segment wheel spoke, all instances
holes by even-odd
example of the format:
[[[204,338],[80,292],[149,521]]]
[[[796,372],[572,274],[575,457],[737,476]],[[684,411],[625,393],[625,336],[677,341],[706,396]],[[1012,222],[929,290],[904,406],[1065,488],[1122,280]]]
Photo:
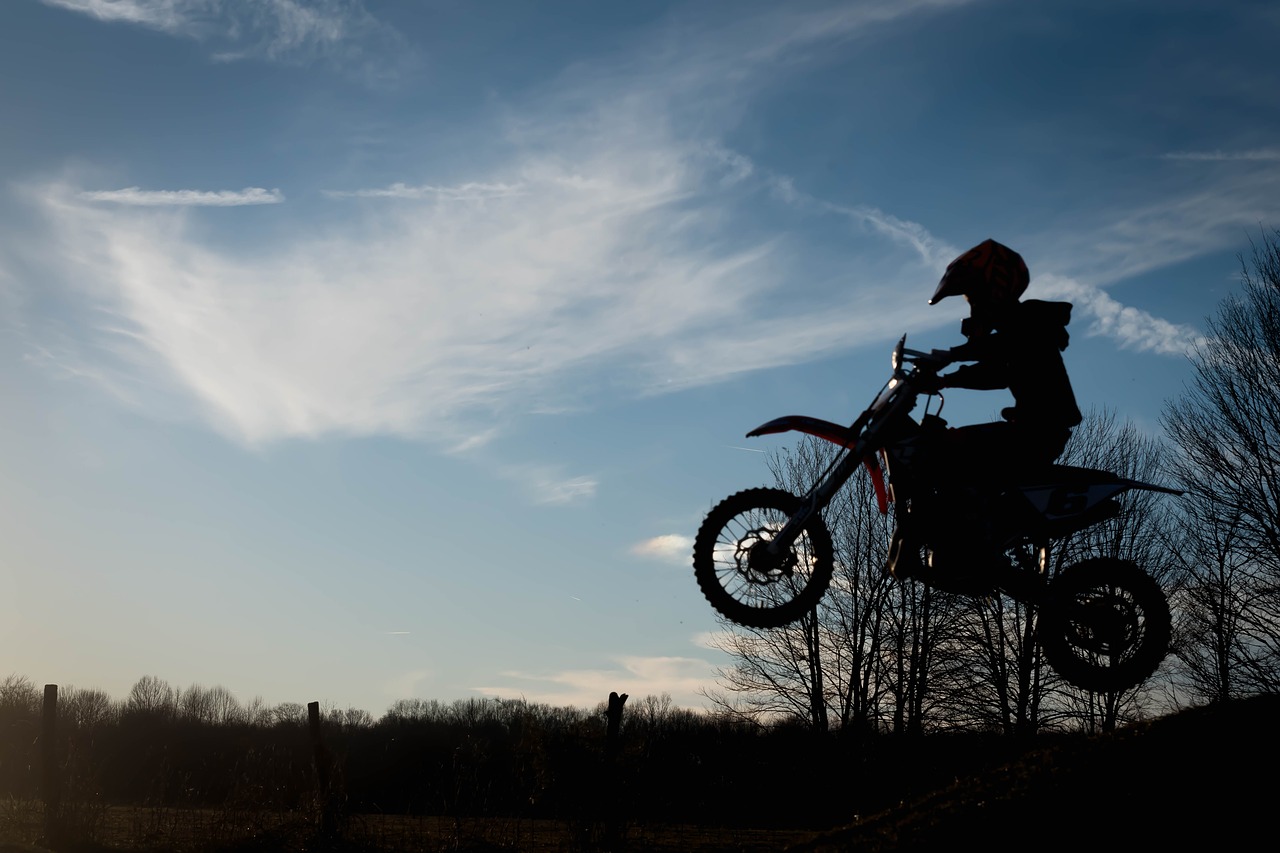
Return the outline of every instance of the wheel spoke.
[[[764,549],[799,506],[799,499],[781,490],[761,489],[744,492],[725,500],[710,512],[694,544],[694,569],[703,592],[717,610],[742,624],[771,628],[792,621],[814,605],[829,584],[832,567],[830,536],[819,516],[812,519],[785,554],[766,553]]]
[[[1168,604],[1158,585],[1132,562],[1099,557],[1068,568],[1051,584],[1057,603],[1048,609],[1042,622],[1041,643],[1054,668],[1070,682],[1097,691],[1121,690],[1134,686],[1153,671],[1167,652],[1170,629]]]

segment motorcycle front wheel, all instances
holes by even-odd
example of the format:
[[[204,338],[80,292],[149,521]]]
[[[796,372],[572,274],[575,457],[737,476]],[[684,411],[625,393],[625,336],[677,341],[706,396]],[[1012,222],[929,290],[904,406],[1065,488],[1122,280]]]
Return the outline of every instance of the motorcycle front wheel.
[[[830,584],[833,572],[833,548],[830,534],[819,513],[815,513],[790,548],[774,554],[768,550],[768,543],[803,503],[800,498],[784,490],[763,488],[742,491],[723,500],[708,513],[696,536],[693,552],[694,574],[705,597],[718,612],[731,621],[744,626],[767,629],[789,624],[814,608]]]
[[[1152,674],[1168,652],[1171,635],[1171,616],[1166,596],[1154,579],[1131,561],[1103,557],[1086,560],[1066,568],[1049,585],[1049,599],[1040,619],[1040,644],[1049,663],[1068,683],[1099,693],[1117,692],[1132,688]]]

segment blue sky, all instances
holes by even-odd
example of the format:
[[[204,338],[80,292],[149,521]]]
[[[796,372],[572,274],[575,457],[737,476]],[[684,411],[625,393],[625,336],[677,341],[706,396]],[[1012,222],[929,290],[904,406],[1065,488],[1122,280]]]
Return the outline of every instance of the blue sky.
[[[1280,13],[1273,3],[908,1],[791,3],[379,2],[372,0],[15,0],[0,5],[0,394],[0,671],[122,694],[144,673],[276,702],[317,700],[381,713],[395,698],[493,695],[592,706],[611,691],[670,694],[694,708],[720,659],[705,643],[716,622],[693,583],[688,549],[702,514],[724,494],[768,482],[763,454],[743,451],[747,429],[788,412],[851,421],[884,380],[891,343],[903,332],[919,347],[956,344],[962,304],[925,305],[947,260],[988,236],[1019,249],[1032,269],[1031,296],[1075,303],[1068,363],[1082,406],[1107,406],[1156,433],[1162,405],[1189,377],[1184,353],[1236,279],[1250,236],[1280,224],[1280,67],[1274,60]],[[946,412],[954,424],[988,419],[1006,402],[997,393],[950,394]]]

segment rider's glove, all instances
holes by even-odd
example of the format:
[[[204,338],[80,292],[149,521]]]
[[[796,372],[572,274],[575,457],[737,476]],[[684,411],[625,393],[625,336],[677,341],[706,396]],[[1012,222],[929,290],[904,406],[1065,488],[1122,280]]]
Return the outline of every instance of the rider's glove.
[[[931,373],[921,373],[912,379],[912,384],[919,393],[930,395],[937,394],[942,388],[946,387],[945,378]]]

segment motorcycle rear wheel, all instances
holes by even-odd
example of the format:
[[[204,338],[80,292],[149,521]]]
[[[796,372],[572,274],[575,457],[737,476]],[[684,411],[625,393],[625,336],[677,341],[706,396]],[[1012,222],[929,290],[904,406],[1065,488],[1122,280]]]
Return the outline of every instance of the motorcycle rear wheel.
[[[834,562],[831,536],[820,514],[815,513],[787,552],[772,556],[765,548],[773,536],[802,505],[800,498],[782,489],[759,488],[742,491],[723,500],[708,513],[696,536],[693,552],[694,574],[705,597],[718,612],[731,621],[744,626],[765,629],[787,625],[814,609],[831,582]]]
[[[1117,692],[1132,688],[1152,674],[1168,653],[1171,636],[1171,617],[1167,599],[1155,580],[1131,561],[1103,557],[1084,560],[1063,570],[1050,584],[1048,605],[1042,611],[1039,628],[1040,644],[1050,665],[1067,681],[1079,687],[1099,693]]]

